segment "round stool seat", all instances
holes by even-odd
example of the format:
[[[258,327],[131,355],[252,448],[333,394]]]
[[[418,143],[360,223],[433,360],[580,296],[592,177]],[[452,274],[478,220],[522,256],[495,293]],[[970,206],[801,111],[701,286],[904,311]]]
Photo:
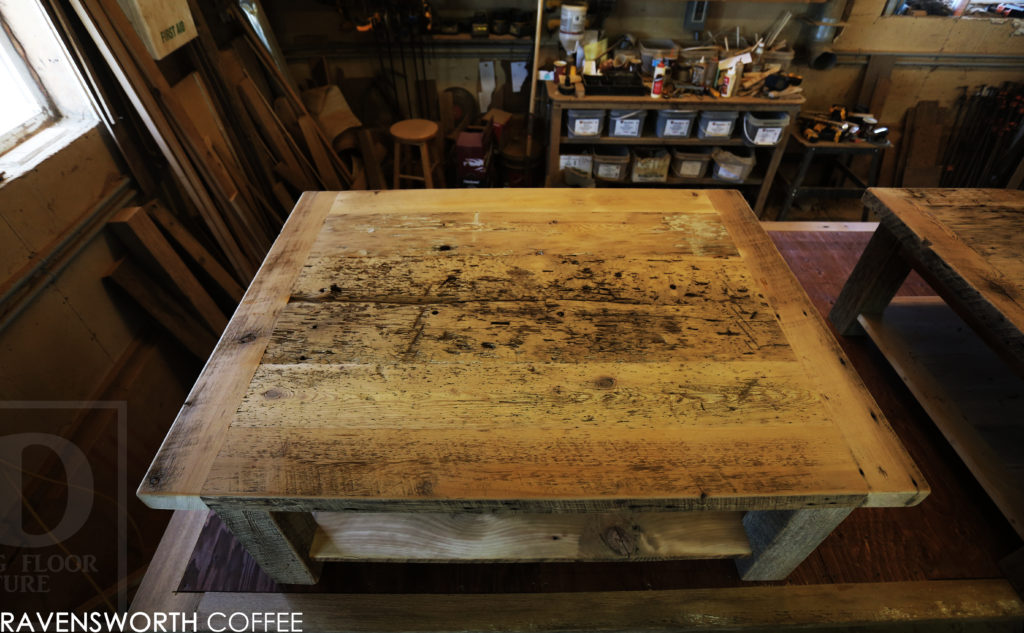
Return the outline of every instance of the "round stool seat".
[[[423,119],[408,119],[393,124],[390,128],[390,134],[398,141],[408,143],[418,143],[427,141],[433,138],[438,132],[439,128],[438,124],[432,121]]]

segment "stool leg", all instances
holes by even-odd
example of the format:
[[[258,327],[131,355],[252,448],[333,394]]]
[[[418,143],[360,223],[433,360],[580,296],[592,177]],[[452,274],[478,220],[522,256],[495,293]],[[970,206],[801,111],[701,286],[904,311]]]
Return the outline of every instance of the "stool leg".
[[[401,144],[396,141],[394,144],[394,152],[393,189],[397,190],[400,189],[400,176],[401,154]]]
[[[432,175],[433,167],[431,161],[427,143],[424,142],[419,144],[422,164],[422,169],[425,181],[425,187],[428,189],[434,188]]]

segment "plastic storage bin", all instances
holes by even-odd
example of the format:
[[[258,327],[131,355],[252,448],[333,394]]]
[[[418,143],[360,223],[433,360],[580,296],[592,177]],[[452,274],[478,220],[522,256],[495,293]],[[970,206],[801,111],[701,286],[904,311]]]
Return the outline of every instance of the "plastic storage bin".
[[[744,148],[737,149],[736,153],[717,148],[712,151],[712,158],[714,162],[713,177],[718,180],[730,182],[743,182],[748,178],[756,162],[753,149]]]
[[[773,146],[778,144],[790,122],[789,114],[782,112],[770,112],[756,113],[748,112],[744,114],[743,125],[743,135],[745,143],[749,146]]]
[[[632,152],[633,156],[632,163],[632,182],[666,182],[671,158],[668,150],[657,148],[634,148]]]
[[[608,120],[609,136],[618,137],[636,138],[641,136],[647,115],[647,110],[610,110]]]
[[[707,170],[712,158],[712,148],[700,148],[689,150],[681,150],[673,148],[672,152],[671,171],[673,175],[686,180],[697,180],[705,177]]]
[[[652,75],[654,60],[661,59],[665,59],[673,62],[677,59],[679,50],[678,46],[674,41],[666,39],[661,39],[657,40],[648,40],[640,42],[641,63],[641,73],[648,75]]]
[[[739,113],[735,111],[702,111],[700,114],[698,128],[698,137],[702,139],[726,139],[731,137],[738,117]]]
[[[690,136],[692,131],[694,121],[697,115],[696,111],[676,110],[659,110],[657,115],[656,136],[663,138],[685,138]]]
[[[618,146],[606,146],[596,149],[594,156],[594,176],[598,179],[619,182],[625,181],[629,172],[630,158],[630,151],[628,147]]]
[[[589,146],[575,146],[572,154],[560,154],[559,159],[559,169],[564,170],[570,167],[583,171],[588,175],[592,173],[593,167],[593,148]]]
[[[605,110],[592,110],[568,109],[568,122],[567,129],[569,138],[592,137],[598,137],[602,135],[605,114]]]

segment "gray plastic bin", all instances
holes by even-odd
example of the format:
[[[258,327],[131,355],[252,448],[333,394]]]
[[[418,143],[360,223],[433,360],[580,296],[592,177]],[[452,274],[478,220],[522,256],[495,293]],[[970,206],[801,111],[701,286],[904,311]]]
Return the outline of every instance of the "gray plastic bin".
[[[691,135],[694,121],[697,115],[697,111],[675,110],[659,110],[657,116],[656,135],[661,138],[685,138]]]
[[[569,138],[583,138],[598,137],[602,135],[605,114],[605,110],[594,110],[568,109],[568,122],[567,129]]]
[[[753,149],[745,148],[738,148],[733,152],[719,148],[715,148],[712,153],[712,158],[714,162],[713,177],[717,180],[740,183],[745,181],[749,176],[756,162]]]
[[[739,113],[735,111],[702,111],[700,114],[698,128],[698,137],[702,139],[726,139],[732,136]]]
[[[642,135],[644,125],[647,115],[647,110],[610,110],[608,118],[608,130],[609,136],[616,137],[636,138]]]
[[[760,147],[777,145],[782,138],[784,133],[790,122],[789,114],[784,112],[748,112],[744,114],[743,125],[743,136],[746,145]]]
[[[629,172],[630,159],[631,157],[629,148],[624,146],[604,146],[595,149],[593,167],[594,177],[601,180],[620,182],[625,181]]]
[[[657,148],[648,148],[634,147],[632,151],[633,155],[631,182],[666,182],[671,158],[668,150]]]
[[[698,180],[706,176],[707,170],[712,158],[712,148],[679,149],[673,148],[671,168],[672,174],[682,179],[689,180]]]

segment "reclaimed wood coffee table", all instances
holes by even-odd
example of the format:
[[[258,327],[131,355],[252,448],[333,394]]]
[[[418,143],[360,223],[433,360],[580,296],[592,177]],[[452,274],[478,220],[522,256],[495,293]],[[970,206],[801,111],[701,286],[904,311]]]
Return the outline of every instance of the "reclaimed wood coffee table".
[[[928,495],[928,487],[829,331],[739,193],[732,191],[517,189],[307,193],[294,210],[205,367],[138,491],[153,508],[212,508],[270,576],[282,583],[315,583],[324,560],[421,561],[573,561],[735,557],[745,580],[783,579],[857,506],[912,506]]]

